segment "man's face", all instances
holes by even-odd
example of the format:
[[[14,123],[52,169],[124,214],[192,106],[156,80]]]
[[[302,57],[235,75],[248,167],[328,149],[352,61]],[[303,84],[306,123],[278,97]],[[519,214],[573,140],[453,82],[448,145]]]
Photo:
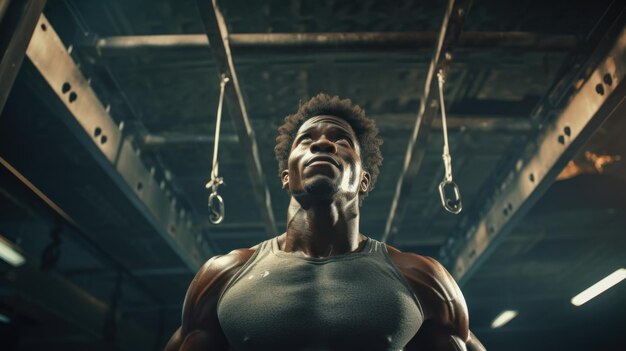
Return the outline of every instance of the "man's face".
[[[369,174],[362,170],[359,145],[355,133],[349,124],[341,118],[323,115],[313,117],[305,121],[299,129],[294,139],[288,161],[288,170],[282,172],[282,181],[284,186],[288,186],[290,191],[294,196],[307,195],[331,199],[337,196],[343,196],[349,199],[354,198],[361,192],[365,192],[369,184]]]

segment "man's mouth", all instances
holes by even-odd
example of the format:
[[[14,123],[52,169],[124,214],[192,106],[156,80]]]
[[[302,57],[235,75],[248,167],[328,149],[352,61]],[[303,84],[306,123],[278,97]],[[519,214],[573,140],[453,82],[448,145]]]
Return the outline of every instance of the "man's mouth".
[[[305,163],[305,167],[307,167],[316,164],[331,164],[338,168],[340,168],[339,162],[337,160],[330,156],[317,156],[312,158]]]

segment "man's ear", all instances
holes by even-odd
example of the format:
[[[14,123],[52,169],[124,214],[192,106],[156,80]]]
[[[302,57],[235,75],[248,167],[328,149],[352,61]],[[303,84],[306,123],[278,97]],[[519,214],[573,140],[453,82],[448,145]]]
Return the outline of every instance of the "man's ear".
[[[281,178],[282,188],[284,189],[288,188],[289,184],[289,177],[288,170],[283,170],[281,173]]]
[[[359,190],[361,193],[365,193],[368,191],[371,179],[371,175],[368,172],[364,171],[363,170],[361,177],[360,183],[359,186]]]

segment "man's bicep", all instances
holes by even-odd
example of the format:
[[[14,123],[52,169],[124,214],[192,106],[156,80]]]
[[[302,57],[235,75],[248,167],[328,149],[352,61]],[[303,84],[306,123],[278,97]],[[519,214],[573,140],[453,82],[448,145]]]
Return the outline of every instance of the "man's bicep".
[[[466,344],[467,346],[467,350],[470,351],[486,351],[486,349],[483,345],[471,331],[470,332],[470,337]]]
[[[179,327],[174,333],[169,340],[164,349],[164,351],[179,351],[183,340],[181,334],[181,328]]]
[[[213,257],[202,266],[191,283],[184,299],[181,327],[174,333],[165,349],[167,351],[228,350],[228,343],[219,323],[217,315],[217,305],[222,291],[227,283],[245,262],[250,258],[254,251],[250,249],[240,249],[223,256]]]
[[[409,342],[405,348],[406,351],[430,350],[435,351],[467,351],[465,340],[455,334],[448,328],[432,320],[427,320],[421,327],[413,339]]]
[[[183,304],[183,309],[181,325],[174,333],[168,342],[164,350],[167,351],[182,351],[207,350],[214,346],[210,336],[212,333],[211,323],[212,305],[212,300],[211,296],[216,294],[211,291],[214,290],[212,278],[215,274],[213,261],[217,258],[213,258],[204,265],[195,276],[188,289]]]
[[[461,337],[457,335],[450,329],[432,320],[428,320],[422,325],[417,333],[411,341],[405,346],[405,351],[431,350],[434,351],[486,351],[486,349],[470,330],[469,337],[466,341]]]
[[[429,257],[412,254],[404,254],[400,267],[421,305],[426,320],[431,320],[452,331],[453,335],[457,335],[463,339],[468,339],[469,320],[468,315],[467,308],[464,297],[455,281],[445,268],[435,260]]]
[[[184,329],[181,325],[172,336],[165,347],[164,351],[205,351],[209,350],[214,351],[227,350],[227,345],[219,328],[198,328],[188,327]]]
[[[164,350],[165,351],[199,351],[216,350],[211,340],[209,333],[199,330],[195,330],[188,333],[183,337],[181,329],[180,327],[170,339]]]

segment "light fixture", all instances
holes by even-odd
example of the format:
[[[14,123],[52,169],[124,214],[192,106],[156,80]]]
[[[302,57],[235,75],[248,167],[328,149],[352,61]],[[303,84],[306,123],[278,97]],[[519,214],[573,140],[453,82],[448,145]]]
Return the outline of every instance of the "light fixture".
[[[576,306],[580,306],[617,284],[626,278],[626,268],[620,268],[615,271],[591,286],[572,298],[571,303]]]
[[[25,259],[23,255],[19,252],[16,246],[2,236],[0,236],[0,258],[10,264],[16,267],[20,266],[25,263]]]
[[[518,311],[514,310],[505,310],[498,314],[494,319],[491,324],[491,328],[496,329],[494,328],[499,328],[503,326],[509,322],[518,315]]]
[[[1,323],[5,323],[7,324],[11,322],[11,320],[7,315],[0,313],[0,321]]]

